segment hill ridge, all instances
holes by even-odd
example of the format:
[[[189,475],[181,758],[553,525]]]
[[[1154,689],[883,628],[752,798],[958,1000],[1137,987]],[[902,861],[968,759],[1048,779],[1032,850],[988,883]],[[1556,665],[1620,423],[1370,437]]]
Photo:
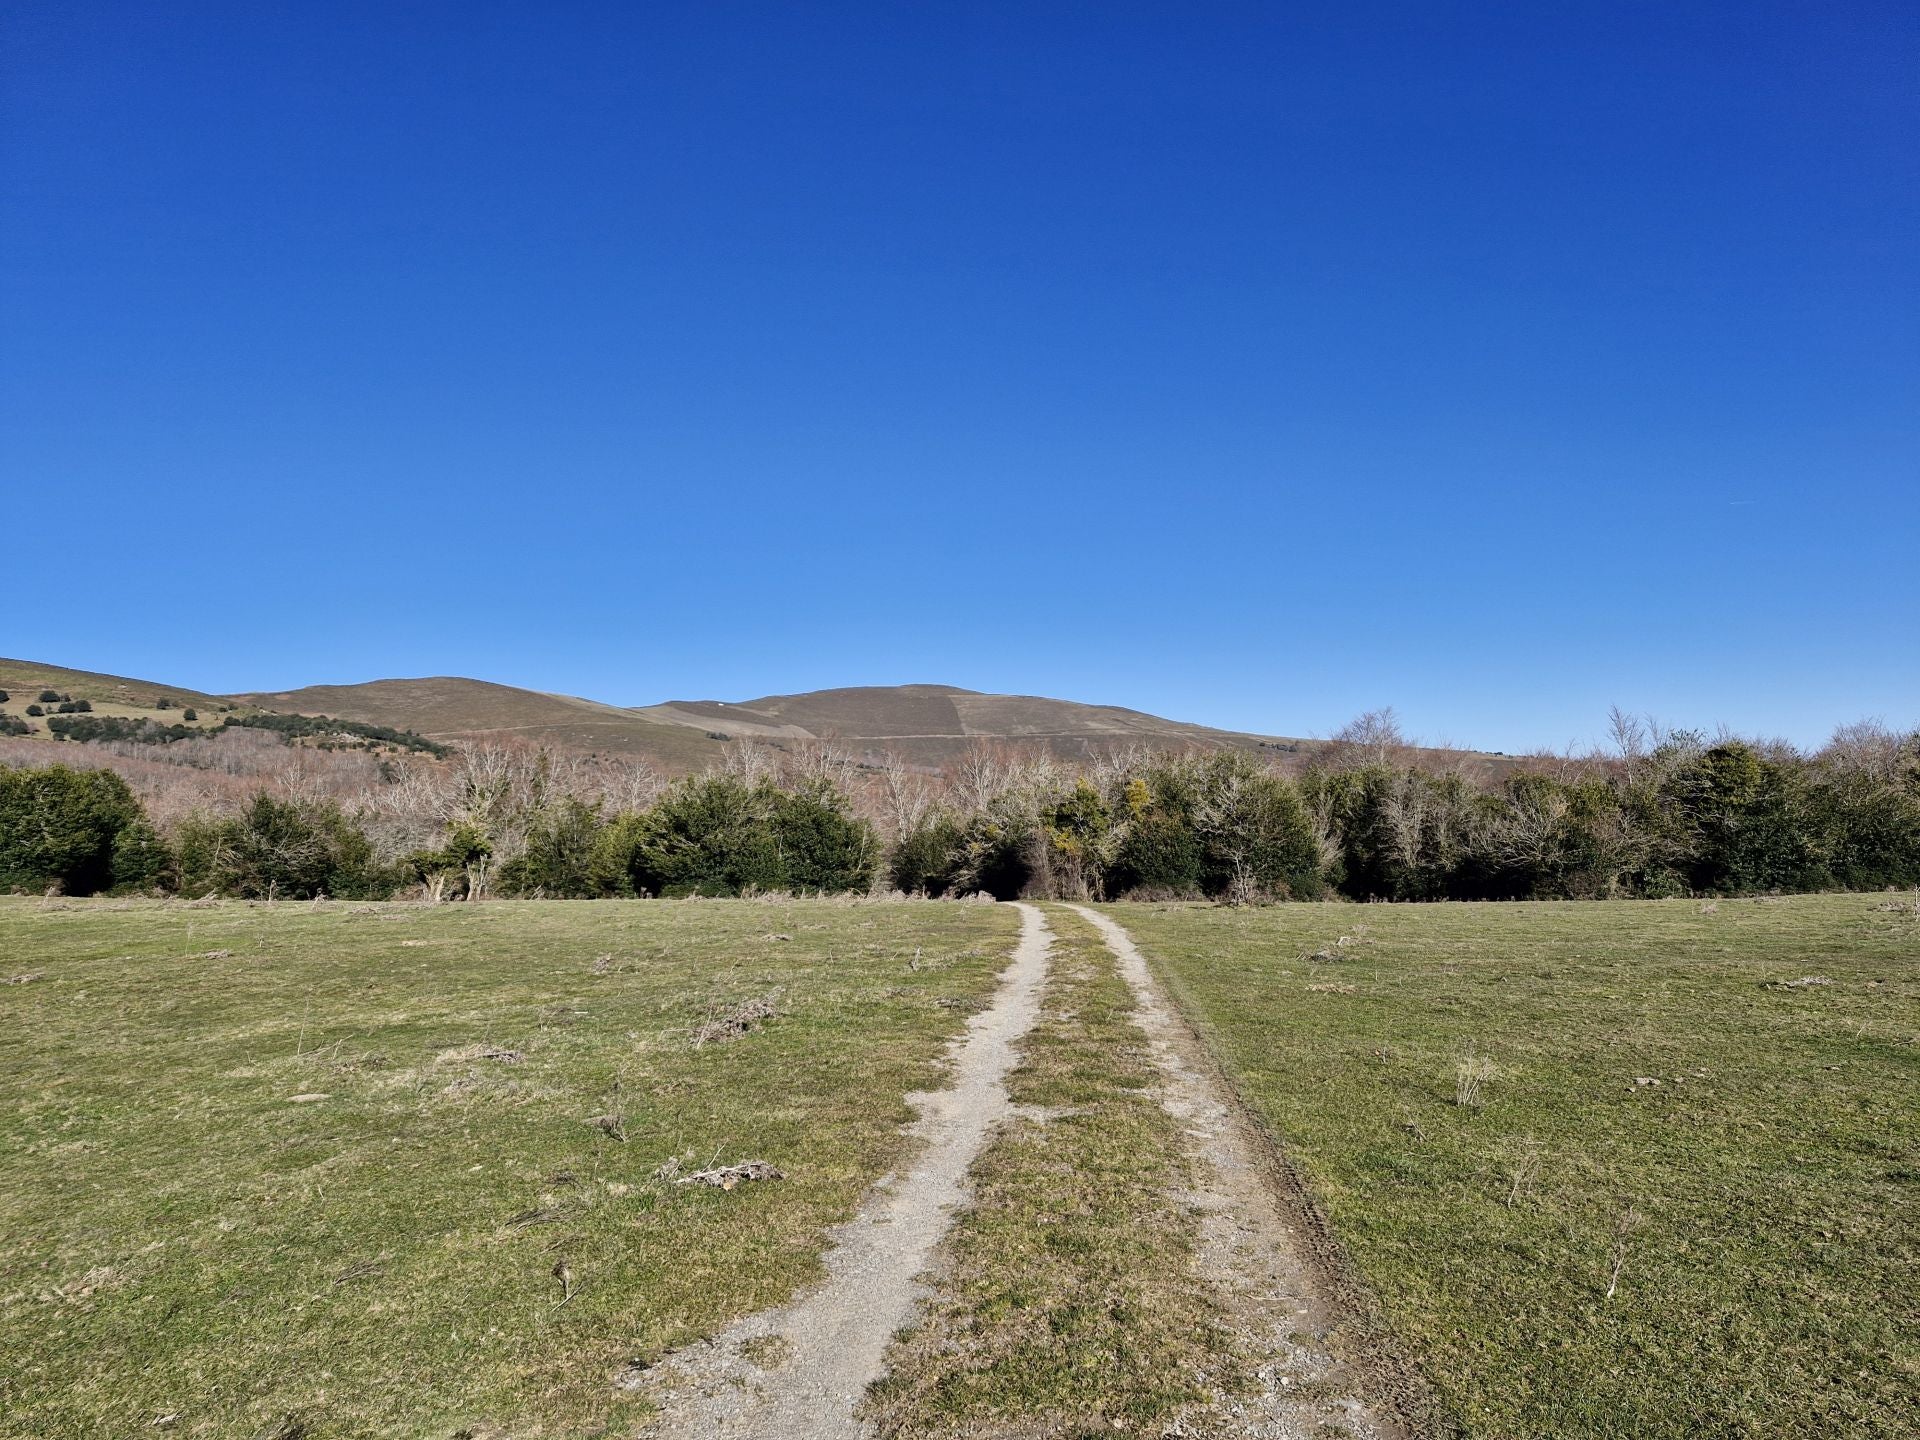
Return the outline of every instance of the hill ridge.
[[[394,677],[222,695],[22,660],[0,659],[0,689],[52,688],[115,704],[133,714],[164,695],[178,701],[331,717],[411,730],[433,739],[459,741],[514,734],[567,748],[636,755],[675,773],[697,770],[722,760],[728,745],[744,738],[778,745],[815,740],[834,742],[866,754],[894,751],[917,765],[944,765],[979,740],[1039,745],[1065,758],[1086,758],[1123,745],[1296,750],[1299,740],[1215,729],[1122,706],[980,690],[929,682],[834,687],[734,701],[677,699],[637,707],[458,675]]]

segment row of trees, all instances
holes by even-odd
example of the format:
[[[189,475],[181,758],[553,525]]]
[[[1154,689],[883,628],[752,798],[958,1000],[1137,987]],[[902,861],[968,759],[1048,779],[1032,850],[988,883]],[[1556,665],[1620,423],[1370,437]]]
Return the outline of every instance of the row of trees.
[[[614,814],[573,797],[564,797],[539,818],[518,855],[495,869],[495,840],[470,818],[454,821],[437,844],[382,862],[366,829],[333,801],[278,798],[261,790],[235,814],[189,814],[165,838],[152,826],[125,780],[110,770],[56,767],[0,769],[0,890],[78,894],[162,891],[258,898],[384,898],[411,891],[436,899],[481,897],[489,893],[557,898],[728,895],[765,891],[832,893],[868,890],[877,873],[881,845],[871,824],[851,814],[843,795],[824,782],[793,786],[712,774],[674,786],[645,809]]]
[[[1347,898],[1397,900],[1649,897],[1920,885],[1920,737],[1858,725],[1817,755],[1684,731],[1649,737],[1643,726],[1619,756],[1519,764],[1493,783],[1380,739],[1331,747],[1296,778],[1283,777],[1237,753],[1165,758],[1063,783],[1010,784],[977,808],[934,808],[900,838],[892,856],[892,879],[905,891],[1082,897]]]
[[[426,755],[320,754],[253,731],[154,746],[73,745],[104,768],[8,768],[0,747],[0,889],[160,890],[252,896],[519,895],[573,897],[860,891],[876,886],[938,896],[1317,898],[1430,900],[1725,894],[1920,884],[1920,735],[1849,726],[1819,753],[1689,732],[1659,732],[1617,716],[1614,754],[1509,761],[1502,771],[1404,743],[1387,717],[1373,716],[1299,760],[1291,775],[1242,752],[1114,756],[1072,769],[1048,757],[982,746],[940,776],[895,763],[863,763],[823,746],[779,756],[741,746],[728,771],[669,785],[642,765],[511,746],[472,746],[445,760]]]

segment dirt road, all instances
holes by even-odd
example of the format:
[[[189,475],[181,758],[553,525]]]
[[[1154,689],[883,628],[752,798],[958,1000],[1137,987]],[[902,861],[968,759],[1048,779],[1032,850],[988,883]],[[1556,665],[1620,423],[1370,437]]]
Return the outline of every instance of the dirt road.
[[[740,1440],[835,1440],[867,1433],[853,1412],[869,1384],[882,1375],[885,1351],[895,1331],[910,1322],[921,1293],[917,1278],[967,1195],[967,1171],[1009,1106],[1005,1080],[1038,1013],[1052,941],[1040,911],[1021,904],[1022,935],[991,1008],[974,1017],[952,1060],[952,1084],[944,1090],[908,1097],[921,1114],[909,1132],[924,1143],[906,1175],[877,1184],[853,1220],[835,1229],[825,1261],[827,1281],[787,1306],[748,1317],[709,1341],[674,1355],[648,1379],[663,1416],[651,1433],[663,1437],[736,1437]]]
[[[1201,1217],[1197,1262],[1231,1319],[1236,1341],[1260,1378],[1258,1393],[1228,1401],[1225,1412],[1208,1415],[1202,1434],[1242,1437],[1297,1437],[1342,1434],[1387,1440],[1405,1433],[1389,1407],[1368,1402],[1380,1379],[1336,1358],[1326,1343],[1338,1318],[1336,1299],[1293,1215],[1268,1158],[1266,1145],[1220,1083],[1191,1029],[1162,996],[1145,960],[1121,925],[1088,907],[1072,906],[1101,933],[1136,1000],[1136,1021],[1147,1035],[1163,1078],[1161,1103],[1182,1125],[1199,1180],[1195,1193],[1178,1198]]]

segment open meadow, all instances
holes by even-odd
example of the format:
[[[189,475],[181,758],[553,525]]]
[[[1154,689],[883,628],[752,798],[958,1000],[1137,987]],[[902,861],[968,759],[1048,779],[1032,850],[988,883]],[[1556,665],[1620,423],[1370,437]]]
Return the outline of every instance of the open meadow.
[[[148,1434],[253,1437],[599,1433],[644,1410],[622,1372],[787,1294],[816,1275],[823,1226],[844,1216],[903,1150],[904,1092],[935,1084],[946,1042],[991,992],[1017,928],[1006,906],[798,903],[524,903],[460,907],[49,902],[0,898],[0,1051],[0,1433],[40,1439]],[[675,1181],[748,1159],[770,1161],[786,1179],[720,1188]]]
[[[1920,929],[1911,893],[1750,900],[1334,907],[1113,906],[1322,1208],[1346,1257],[1377,1295],[1386,1329],[1411,1351],[1454,1420],[1473,1436],[1912,1436],[1920,1426]]]
[[[1312,1434],[1618,1437],[1908,1435],[1920,1394],[1915,1262],[1920,1245],[1920,927],[1910,897],[1843,895],[1776,900],[1424,905],[1106,905],[1147,961],[1067,907],[865,901],[508,902],[462,905],[0,899],[0,1398],[0,1435],[293,1437],[631,1435],[666,1407],[667,1435],[701,1434],[695,1400],[654,1389],[670,1353],[723,1361],[721,1389],[774,1396],[802,1394],[778,1308],[802,1294],[879,1300],[858,1270],[819,1290],[838,1221],[884,1249],[922,1156],[907,1095],[956,1083],[948,1044],[1003,998],[1017,931],[1035,928],[1039,1003],[1029,1029],[1010,1030],[1014,1060],[951,1230],[928,1254],[928,1305],[896,1336],[863,1422],[887,1437],[1115,1433],[1239,1437],[1306,1420]],[[760,1311],[774,1318],[723,1355],[695,1344]],[[784,1176],[710,1186],[691,1177],[753,1160]]]

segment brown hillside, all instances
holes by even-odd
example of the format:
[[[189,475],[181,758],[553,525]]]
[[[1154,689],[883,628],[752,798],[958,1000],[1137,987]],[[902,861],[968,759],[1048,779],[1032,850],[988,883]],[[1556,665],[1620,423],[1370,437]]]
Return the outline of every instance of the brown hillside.
[[[862,751],[894,751],[922,764],[945,764],[977,740],[1009,740],[1043,747],[1076,759],[1122,746],[1287,749],[1297,741],[1214,730],[1126,709],[1030,696],[986,694],[937,684],[892,687],[856,687],[768,697],[742,702],[676,701],[638,711],[667,723],[714,729],[777,743],[784,737],[819,737]]]
[[[356,720],[413,730],[432,739],[455,740],[517,735],[566,748],[637,755],[674,772],[694,771],[718,761],[725,747],[698,728],[664,723],[631,710],[587,700],[458,677],[378,680],[352,685],[320,685],[279,692],[256,692],[231,698],[263,709]]]
[[[90,700],[105,714],[147,714],[161,695],[199,708],[201,725],[219,723],[215,708],[225,705],[369,722],[452,742],[515,735],[561,748],[637,756],[673,774],[696,772],[722,760],[730,738],[783,746],[820,738],[865,755],[894,752],[921,766],[944,767],[977,741],[1006,741],[1076,760],[1134,745],[1151,749],[1238,748],[1281,760],[1310,756],[1318,742],[1216,730],[1124,708],[1018,695],[989,694],[941,685],[841,688],[736,702],[681,701],[631,708],[460,677],[396,679],[220,697],[179,687],[22,661],[0,660],[0,687],[13,693],[12,714],[45,687]],[[1478,756],[1479,763],[1497,770],[1513,762]],[[178,708],[154,718],[177,721]]]

